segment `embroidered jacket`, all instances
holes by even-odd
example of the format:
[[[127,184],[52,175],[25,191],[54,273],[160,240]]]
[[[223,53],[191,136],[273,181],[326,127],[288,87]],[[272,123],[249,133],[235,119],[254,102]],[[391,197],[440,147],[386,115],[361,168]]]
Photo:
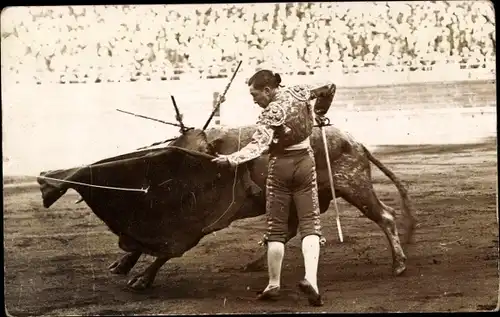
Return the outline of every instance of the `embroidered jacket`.
[[[239,151],[226,156],[232,165],[237,165],[251,160],[260,156],[269,150],[271,146],[277,146],[283,148],[296,144],[304,140],[311,135],[314,123],[314,115],[322,116],[326,114],[333,100],[336,88],[335,84],[330,84],[313,89],[310,85],[298,85],[279,89],[274,99],[261,113],[257,121],[257,129],[252,138],[251,142]],[[316,99],[314,107],[311,106],[310,101]]]

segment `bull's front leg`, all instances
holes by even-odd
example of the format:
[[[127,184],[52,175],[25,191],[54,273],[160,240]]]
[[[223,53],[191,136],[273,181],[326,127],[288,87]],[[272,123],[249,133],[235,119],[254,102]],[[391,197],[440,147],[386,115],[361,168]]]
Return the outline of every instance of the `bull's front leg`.
[[[111,264],[108,268],[110,272],[114,274],[127,275],[137,262],[142,254],[142,253],[138,251],[133,251],[135,252],[129,252],[124,255],[119,259]]]
[[[144,290],[151,287],[156,277],[158,272],[167,261],[174,258],[181,257],[186,252],[197,245],[204,236],[201,232],[197,234],[189,231],[178,230],[177,234],[172,235],[172,240],[168,244],[168,250],[163,255],[156,258],[154,262],[141,273],[135,276],[127,282],[127,286],[136,291]]]
[[[135,276],[127,282],[127,286],[132,289],[137,291],[144,290],[151,287],[159,270],[171,257],[169,256],[164,256],[162,257],[157,257],[153,263],[149,266],[141,273]]]

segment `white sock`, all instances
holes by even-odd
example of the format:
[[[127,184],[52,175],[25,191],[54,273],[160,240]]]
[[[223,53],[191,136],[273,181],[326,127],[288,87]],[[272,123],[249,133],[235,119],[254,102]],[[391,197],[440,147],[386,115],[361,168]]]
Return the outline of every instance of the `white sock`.
[[[268,243],[268,249],[267,253],[268,263],[269,283],[266,290],[276,287],[280,286],[281,271],[283,258],[284,258],[284,244],[280,242],[270,241]]]
[[[319,236],[315,235],[309,235],[304,237],[302,241],[302,251],[304,259],[305,274],[305,278],[313,287],[319,293],[317,282],[317,274],[319,258],[320,248],[320,240]]]

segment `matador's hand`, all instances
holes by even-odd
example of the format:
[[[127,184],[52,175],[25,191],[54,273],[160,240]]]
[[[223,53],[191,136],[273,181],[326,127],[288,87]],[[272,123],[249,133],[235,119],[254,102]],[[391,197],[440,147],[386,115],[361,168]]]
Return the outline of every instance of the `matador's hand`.
[[[229,159],[228,161],[227,155],[222,155],[218,154],[216,158],[212,159],[211,161],[219,164],[223,166],[229,166],[231,165]]]
[[[330,123],[330,119],[324,116],[319,116],[318,114],[315,118],[317,125],[321,127],[324,126],[329,125]]]

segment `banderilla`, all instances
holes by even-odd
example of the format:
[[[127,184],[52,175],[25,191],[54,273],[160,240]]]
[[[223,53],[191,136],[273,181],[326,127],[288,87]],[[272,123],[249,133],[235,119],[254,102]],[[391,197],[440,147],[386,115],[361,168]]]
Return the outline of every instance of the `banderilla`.
[[[117,111],[128,114],[138,117],[154,121],[169,125],[170,125],[174,126],[183,128],[183,125],[174,123],[168,122],[150,117],[142,115],[137,114],[130,112],[118,109],[116,109]]]
[[[213,110],[208,119],[203,127],[203,131],[205,131],[215,114],[219,108],[221,104],[223,99],[235,77],[242,63],[242,61],[240,61],[230,80],[221,96],[215,106]]]

